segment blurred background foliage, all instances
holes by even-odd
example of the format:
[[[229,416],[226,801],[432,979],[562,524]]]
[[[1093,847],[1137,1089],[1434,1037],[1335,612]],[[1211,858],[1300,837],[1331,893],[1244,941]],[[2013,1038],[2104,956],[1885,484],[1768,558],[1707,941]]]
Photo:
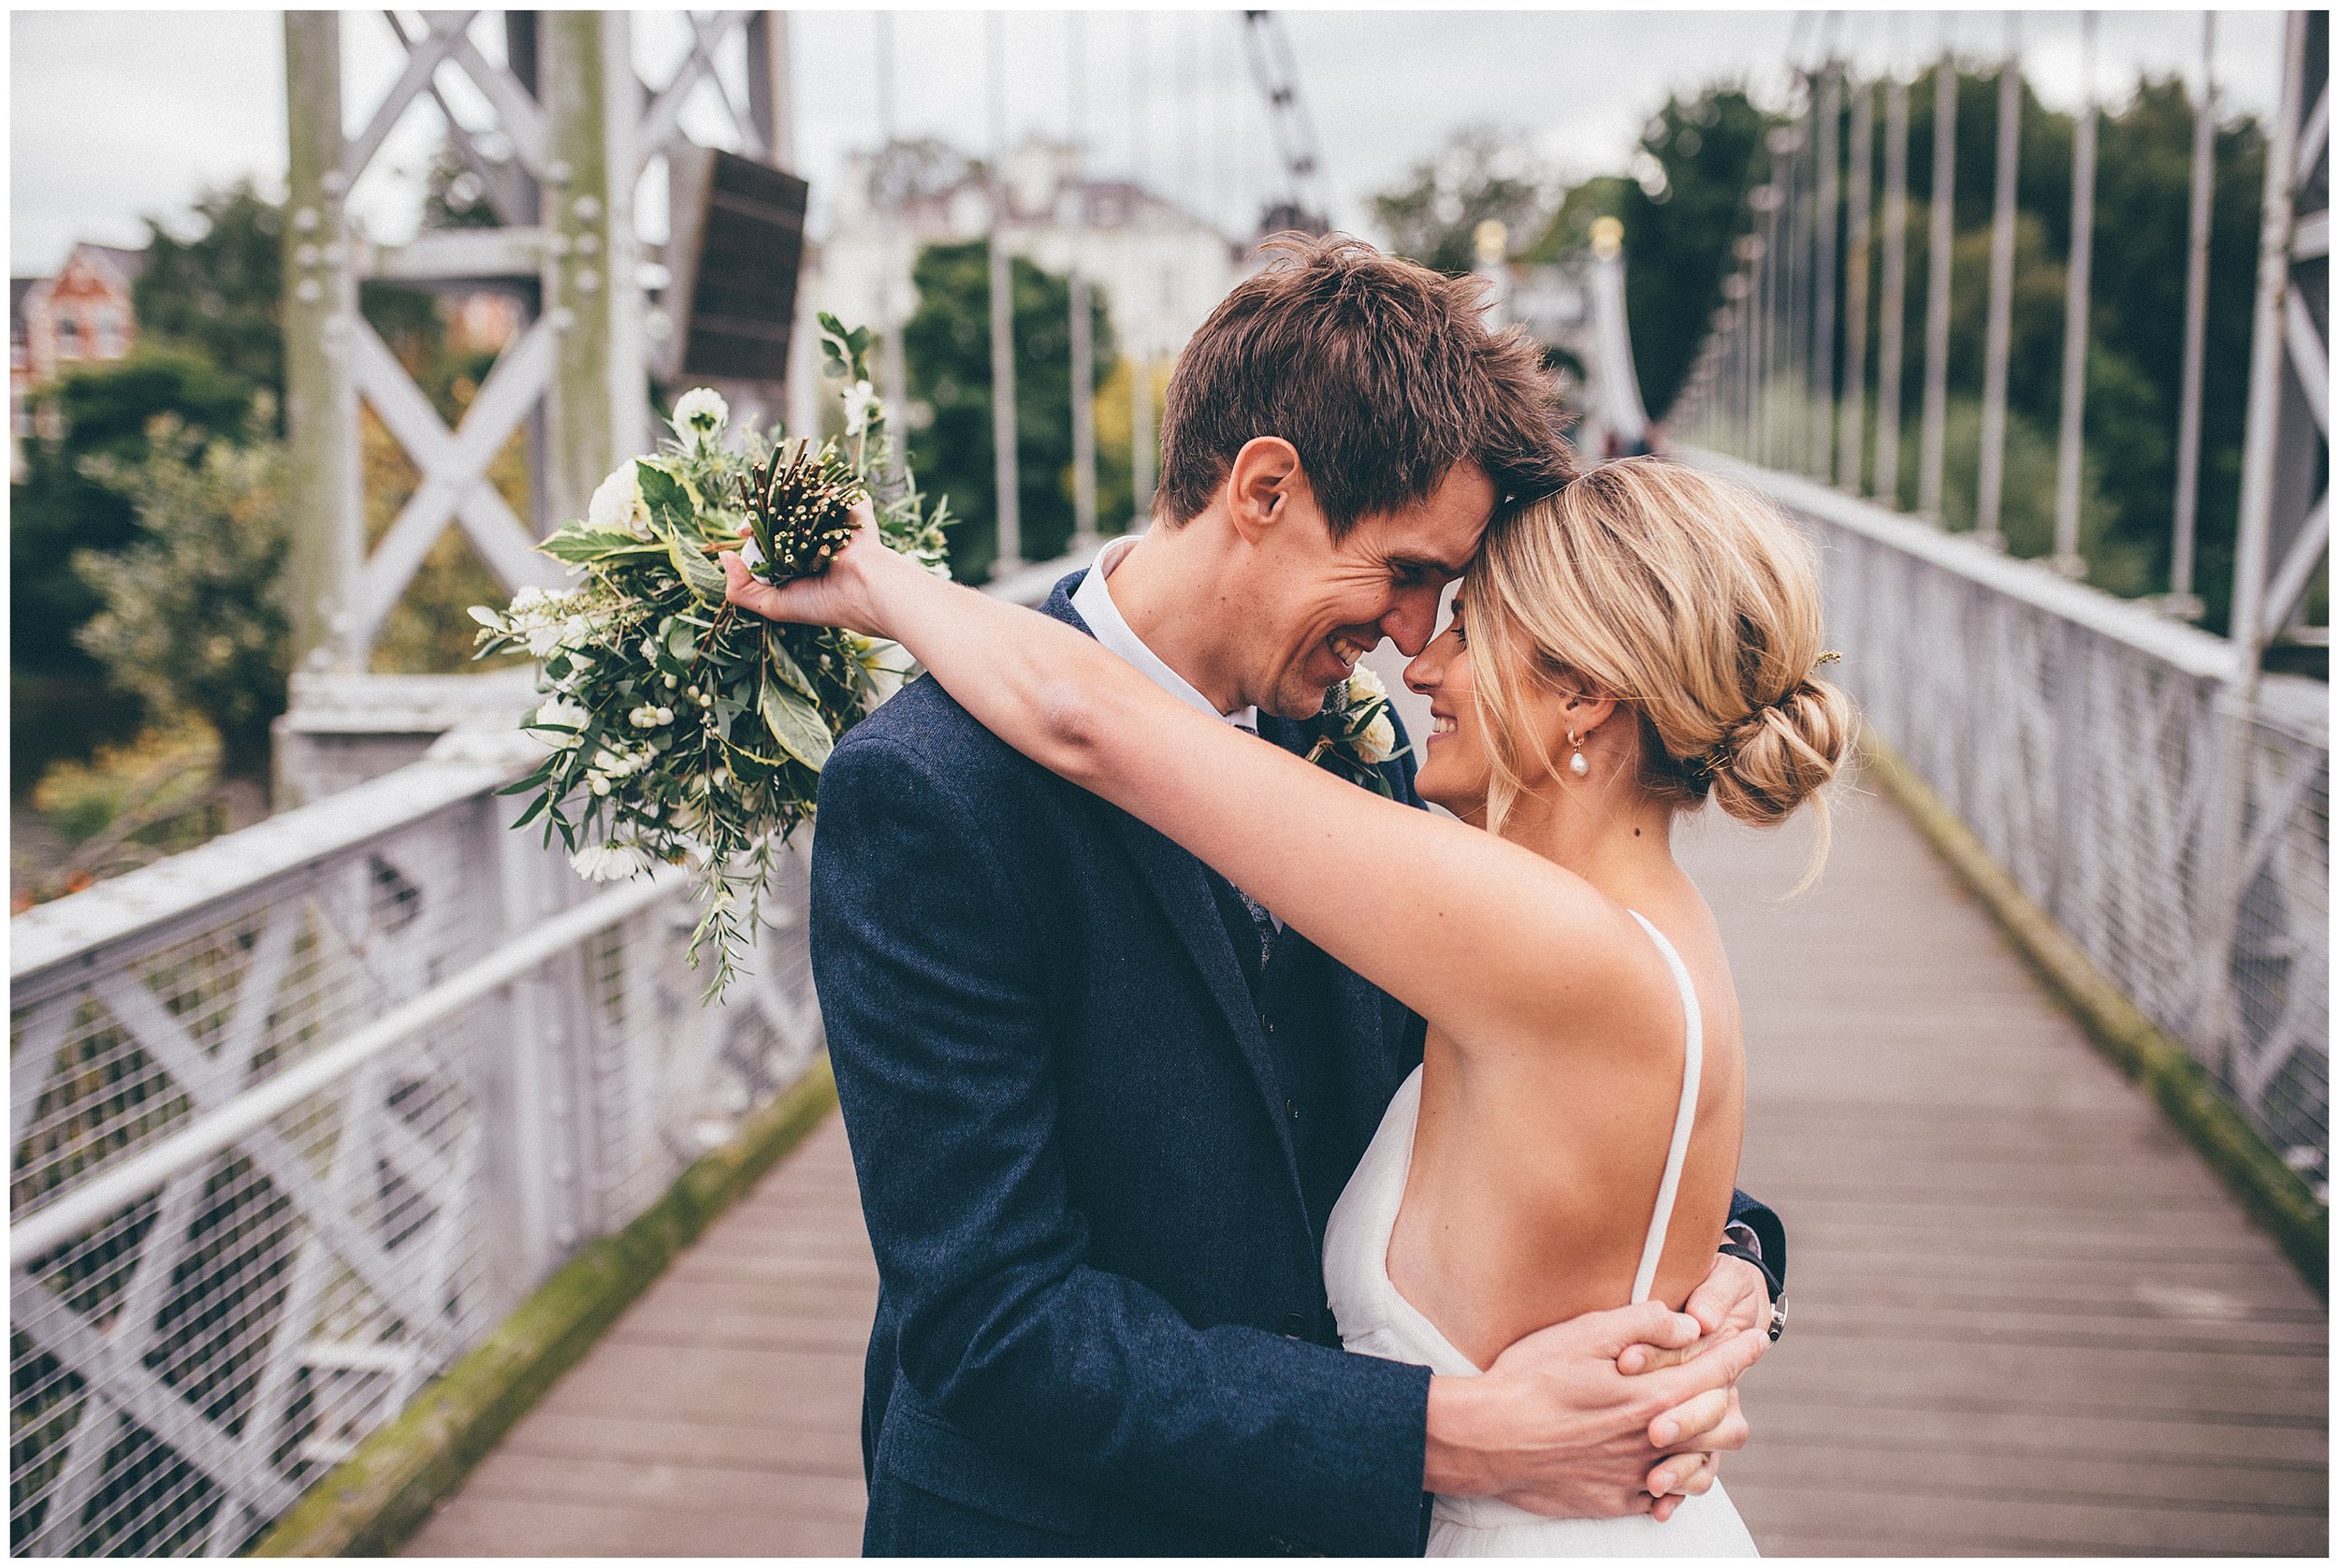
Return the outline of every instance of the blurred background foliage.
[[[952,569],[961,580],[986,579],[997,554],[987,241],[926,246],[912,268],[919,303],[902,331],[911,391],[909,461],[927,494],[947,496],[956,523],[950,530]],[[1024,559],[1044,561],[1065,551],[1074,530],[1074,484],[1072,465],[1069,279],[1017,256],[1010,268],[1016,380],[1018,495]],[[1097,392],[1097,505],[1100,529],[1116,531],[1130,512],[1129,400],[1102,288],[1091,283],[1091,318]]]
[[[1394,249],[1451,273],[1469,269],[1475,225],[1493,216],[1509,228],[1516,260],[1547,262],[1584,245],[1592,220],[1610,214],[1624,224],[1628,309],[1637,372],[1651,416],[1663,420],[1693,366],[1751,214],[1746,196],[1773,175],[1767,133],[1789,123],[1727,83],[1669,101],[1647,123],[1628,171],[1565,187],[1537,172],[1521,138],[1485,128],[1466,132],[1375,202]],[[2194,99],[2183,80],[2143,79],[2100,113],[2082,521],[2092,582],[2122,595],[2165,591],[2172,530]],[[2016,554],[2045,554],[2050,545],[2075,119],[2041,106],[2026,83],[2021,96],[2005,533]],[[2230,599],[2264,139],[2255,120],[2238,117],[2218,127],[2211,234],[2208,341],[2244,347],[2210,356],[2205,380],[2196,589],[2211,606],[2206,625],[2221,633]],[[1998,117],[1998,75],[1961,67],[1957,75],[1946,522],[1971,526]],[[1910,86],[1909,234],[1900,504],[1913,505],[1934,144],[1934,70]],[[1870,185],[1877,197],[1870,299],[1881,300],[1881,87]],[[1874,385],[1880,332],[1870,327],[1867,384]],[[1848,94],[1838,145],[1850,147]]]

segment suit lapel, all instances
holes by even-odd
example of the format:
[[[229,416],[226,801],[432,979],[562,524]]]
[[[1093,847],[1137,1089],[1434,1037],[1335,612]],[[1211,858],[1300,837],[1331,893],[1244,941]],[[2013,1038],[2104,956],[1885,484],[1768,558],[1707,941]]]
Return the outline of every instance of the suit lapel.
[[[1205,983],[1256,1079],[1296,1187],[1300,1180],[1295,1145],[1285,1111],[1285,1096],[1250,991],[1198,860],[1153,828],[1119,810],[1107,807],[1124,844]]]
[[[1125,812],[1098,802],[1203,980],[1256,1081],[1297,1195],[1302,1192],[1294,1139],[1285,1109],[1286,1099],[1251,993],[1199,861],[1160,833]],[[1041,607],[1042,611],[1084,632],[1089,631],[1069,602],[1083,573],[1066,578]]]

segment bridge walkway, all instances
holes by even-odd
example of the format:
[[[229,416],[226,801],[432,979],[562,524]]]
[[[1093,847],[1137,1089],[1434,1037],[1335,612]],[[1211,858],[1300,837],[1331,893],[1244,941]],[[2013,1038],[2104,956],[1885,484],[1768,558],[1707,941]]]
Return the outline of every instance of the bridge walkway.
[[[1692,828],[1692,857],[1730,937],[1751,1057],[1744,1183],[1785,1212],[1794,1239],[1794,1328],[1746,1385],[1756,1441],[1723,1474],[1768,1554],[2324,1554],[2327,1545],[2327,1312],[2144,1096],[2097,1055],[1889,801],[1870,794],[1848,803],[1827,876],[1811,894],[1782,904],[1809,849],[1808,828],[1763,838],[1717,821]],[[860,1354],[875,1287],[841,1133],[833,1120],[699,1243],[521,1425],[407,1548],[412,1555],[830,1554],[854,1550],[863,1499],[857,1440]]]

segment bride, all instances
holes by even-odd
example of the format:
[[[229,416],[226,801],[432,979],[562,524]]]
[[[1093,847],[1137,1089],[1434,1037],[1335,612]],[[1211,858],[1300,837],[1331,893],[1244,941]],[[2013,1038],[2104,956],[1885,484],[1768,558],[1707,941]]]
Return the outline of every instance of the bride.
[[[1822,677],[1816,561],[1802,536],[1766,502],[1737,486],[1655,458],[1613,462],[1489,526],[1445,630],[1404,672],[1434,719],[1416,787],[1459,821],[1390,802],[1184,704],[1076,629],[933,577],[862,531],[824,575],[774,590],[725,555],[733,601],[775,618],[833,624],[900,642],[972,716],[1009,745],[1157,829],[1427,1021],[1423,1064],[1400,1090],[1330,1218],[1323,1260],[1330,1301],[1347,1349],[1472,1377],[1522,1335],[1582,1313],[1657,1297],[1678,1311],[1706,1273],[1725,1223],[1740,1149],[1744,1074],[1738,1003],[1712,913],[1670,850],[1673,819],[1709,799],[1740,820],[1776,825],[1829,782],[1852,735],[1849,699]],[[1489,1498],[1438,1498],[1431,1555],[1751,1555],[1755,1546],[1704,1456],[1681,1456],[1663,1489],[1690,1494],[1669,1518],[1549,1519]]]

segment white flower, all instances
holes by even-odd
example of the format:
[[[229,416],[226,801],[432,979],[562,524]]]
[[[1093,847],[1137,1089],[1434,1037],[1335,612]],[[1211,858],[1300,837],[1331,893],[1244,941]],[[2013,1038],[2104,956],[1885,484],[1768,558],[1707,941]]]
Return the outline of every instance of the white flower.
[[[705,444],[725,427],[729,416],[726,400],[710,387],[698,387],[685,393],[676,400],[671,423],[677,436],[687,444]]]
[[[1387,711],[1377,713],[1369,725],[1353,739],[1352,746],[1357,758],[1367,765],[1377,765],[1388,761],[1394,752],[1396,745],[1394,727]]]
[[[487,606],[473,605],[468,607],[468,615],[482,626],[498,632],[504,631],[504,620],[501,615]]]
[[[865,380],[858,380],[842,393],[845,408],[845,431],[850,436],[859,436],[865,430],[872,418],[880,414],[881,403],[871,384]]]
[[[524,629],[524,639],[531,656],[540,659],[547,658],[561,646],[562,632],[559,625],[532,625]]]
[[[611,529],[622,528],[637,538],[650,538],[649,513],[640,494],[635,465],[631,459],[613,472],[597,487],[588,502],[588,519],[593,526]]]
[[[570,857],[573,867],[581,877],[597,881],[619,880],[638,875],[650,866],[650,856],[637,844],[612,842],[578,849]]]
[[[1361,706],[1373,701],[1386,701],[1388,695],[1385,684],[1376,673],[1365,665],[1358,664],[1347,679],[1346,702],[1350,707]]]
[[[533,727],[555,725],[572,727],[576,733],[556,733],[551,737],[556,748],[565,748],[578,745],[590,720],[590,713],[580,704],[557,697],[540,706],[533,716]]]

